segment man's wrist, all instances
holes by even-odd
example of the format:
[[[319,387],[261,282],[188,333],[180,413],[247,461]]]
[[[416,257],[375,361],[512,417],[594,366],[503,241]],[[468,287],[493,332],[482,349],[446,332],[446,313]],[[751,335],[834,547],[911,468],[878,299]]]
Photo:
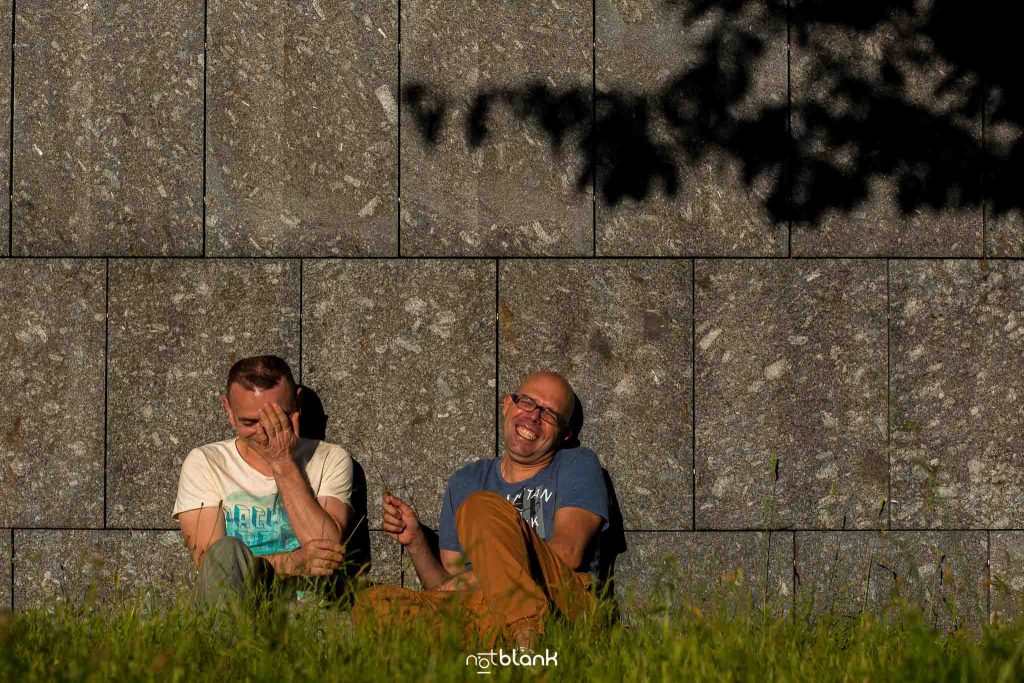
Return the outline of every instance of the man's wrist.
[[[289,475],[298,470],[298,466],[293,457],[277,460],[273,460],[269,462],[272,473],[275,478]]]
[[[405,547],[411,555],[418,555],[431,554],[431,550],[425,534],[421,527],[418,533],[410,543]]]

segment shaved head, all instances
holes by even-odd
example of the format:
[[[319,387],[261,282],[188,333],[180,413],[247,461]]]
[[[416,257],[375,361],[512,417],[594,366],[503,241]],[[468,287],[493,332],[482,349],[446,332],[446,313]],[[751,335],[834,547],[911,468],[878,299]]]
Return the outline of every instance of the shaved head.
[[[575,408],[576,396],[572,387],[564,376],[554,371],[543,370],[532,372],[524,378],[517,389],[517,393],[529,393],[529,387],[538,383],[558,386],[564,395],[564,399],[558,407],[558,411],[567,425],[570,423]]]

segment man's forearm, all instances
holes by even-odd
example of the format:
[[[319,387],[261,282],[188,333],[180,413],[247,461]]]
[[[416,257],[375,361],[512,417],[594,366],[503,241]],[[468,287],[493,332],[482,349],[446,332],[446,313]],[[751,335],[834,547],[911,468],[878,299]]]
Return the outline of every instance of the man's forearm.
[[[446,582],[451,576],[431,548],[425,537],[421,537],[421,540],[409,544],[406,548],[412,558],[417,575],[424,589],[434,589]]]
[[[341,540],[342,530],[334,520],[323,508],[317,500],[294,459],[284,463],[272,465],[272,471],[278,487],[290,525],[300,543],[304,545],[311,540],[324,538]]]

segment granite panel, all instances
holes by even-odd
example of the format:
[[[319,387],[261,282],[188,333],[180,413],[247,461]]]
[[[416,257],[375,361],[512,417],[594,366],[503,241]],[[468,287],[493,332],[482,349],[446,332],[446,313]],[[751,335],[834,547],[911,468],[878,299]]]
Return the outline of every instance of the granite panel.
[[[14,110],[14,253],[22,255],[197,255],[202,253],[203,4],[192,0],[167,0],[157,3],[99,1],[88,3],[42,0],[17,6],[15,57],[16,100]]]
[[[883,505],[888,496],[888,464],[885,421],[886,265],[878,260],[744,261],[696,261],[696,528],[855,528],[884,526],[888,517]]]
[[[191,560],[178,531],[76,530],[15,530],[15,559],[14,607],[19,611],[35,607],[52,608],[60,603],[80,607],[96,607],[118,603],[139,594],[147,601],[167,605],[179,598],[187,599],[194,572]]]
[[[98,527],[103,526],[105,285],[105,262],[98,260],[26,260],[0,260],[0,367],[0,394],[7,398],[0,419],[0,526]]]
[[[10,145],[0,146],[0,206],[8,205],[9,200],[10,162]],[[0,56],[0,102],[10,103],[12,94],[11,87],[11,50],[4,50]],[[13,0],[0,0],[0,45],[12,45],[11,35]],[[5,236],[10,237],[10,221],[9,215],[0,217],[0,256],[10,256],[10,243],[2,238]],[[11,120],[7,115],[0,123],[0,136],[9,141]]]
[[[901,261],[890,263],[892,320],[891,341],[891,409],[893,527],[1018,528],[1024,526],[1024,416],[1019,407],[1024,387],[1024,263],[1017,261]]]
[[[360,0],[354,2],[211,0],[209,4],[209,114],[207,250],[211,255],[395,255],[397,251],[397,0]]]
[[[432,260],[381,260],[337,261],[324,260],[304,262],[303,345],[305,383],[321,396],[327,418],[327,439],[344,445],[366,471],[370,528],[381,527],[381,496],[384,488],[413,505],[424,522],[435,529],[446,482],[459,465],[493,454],[495,377],[494,264],[486,261]]]
[[[625,529],[692,529],[692,451],[690,373],[691,323],[690,265],[687,261],[625,260],[517,260],[501,264],[499,304],[500,350],[500,386],[502,395],[514,392],[526,374],[545,368],[563,373],[577,393],[584,414],[580,442],[596,451],[610,475],[622,510]]]
[[[797,255],[859,256],[981,256],[983,248],[982,179],[982,106],[977,73],[949,62],[935,44],[930,18],[937,4],[932,0],[893,7],[888,3],[876,2],[839,5],[818,0],[794,0],[791,55],[792,134],[794,139],[792,203],[792,254]]]
[[[110,264],[110,319],[108,417],[108,523],[113,527],[140,528],[165,527],[174,523],[171,516],[181,464],[191,448],[234,435],[219,401],[230,366],[241,357],[273,353],[287,360],[299,378],[300,263],[265,260],[116,260]]]
[[[949,629],[965,626],[979,626],[986,619],[988,578],[987,567],[987,540],[985,532],[925,531],[848,531],[841,532],[809,531],[796,532],[796,602],[798,613],[829,613],[841,616],[850,616],[865,610],[882,615],[900,607],[898,603],[909,603],[923,609],[927,621],[940,628]]]
[[[990,618],[993,623],[1008,623],[1020,618],[1024,611],[1024,531],[1003,531],[990,533],[990,570],[991,574],[990,593]]]
[[[401,239],[403,255],[582,255],[592,253],[593,217],[591,182],[585,158],[591,148],[592,92],[592,5],[588,0],[570,0],[561,3],[465,2],[458,0],[405,0],[401,8],[403,29],[401,144]]]
[[[11,577],[13,576],[12,535],[12,530],[4,529],[0,531],[0,567],[3,567],[0,571],[0,612],[7,609],[13,609],[12,595],[11,590]]]
[[[402,570],[401,559],[401,548],[399,544],[388,537],[385,532],[374,530],[370,532],[372,560],[372,566],[369,575],[370,580],[379,584],[401,585]]]
[[[986,150],[989,160],[986,178],[986,255],[990,257],[1024,257],[1024,207],[1020,198],[1019,187],[1020,179],[1024,174],[1024,119],[1024,113],[1014,112],[1014,104],[1019,109],[1024,103],[1014,103],[1009,99],[995,98],[986,108]]]
[[[793,536],[791,532],[699,532],[626,532],[628,550],[617,561],[615,576],[615,595],[626,612],[667,605],[742,609],[746,605],[779,613],[788,611],[792,595]]]
[[[786,255],[787,243],[785,215],[773,215],[768,206],[784,196],[783,169],[788,141],[786,109],[787,86],[786,17],[773,3],[756,1],[737,4],[735,12],[698,12],[693,0],[667,3],[662,0],[598,0],[596,4],[597,124],[597,251],[606,255]]]

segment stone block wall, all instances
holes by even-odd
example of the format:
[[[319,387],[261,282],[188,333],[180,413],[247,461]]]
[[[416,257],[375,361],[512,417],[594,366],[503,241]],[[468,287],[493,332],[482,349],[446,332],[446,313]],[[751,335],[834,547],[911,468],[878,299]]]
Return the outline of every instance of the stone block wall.
[[[257,352],[281,355],[323,406],[326,438],[346,446],[364,468],[374,579],[416,586],[412,567],[379,528],[382,487],[413,500],[428,524],[436,524],[445,481],[460,464],[493,455],[500,442],[498,402],[531,369],[552,368],[568,375],[585,412],[581,441],[598,452],[614,486],[621,524],[607,546],[619,549],[617,589],[625,601],[642,600],[675,557],[674,599],[740,586],[764,609],[857,611],[903,598],[923,604],[941,625],[975,624],[1019,615],[1024,581],[1024,226],[1020,194],[1024,100],[1001,57],[1013,40],[977,39],[1013,22],[932,3],[855,3],[846,9],[811,0],[589,0],[585,1],[327,0],[2,0],[0,21],[0,100],[10,107],[0,134],[0,311],[0,551],[0,605],[14,609],[143,588],[164,599],[191,581],[191,566],[170,515],[180,464],[191,447],[230,435],[218,399],[230,363]]]

